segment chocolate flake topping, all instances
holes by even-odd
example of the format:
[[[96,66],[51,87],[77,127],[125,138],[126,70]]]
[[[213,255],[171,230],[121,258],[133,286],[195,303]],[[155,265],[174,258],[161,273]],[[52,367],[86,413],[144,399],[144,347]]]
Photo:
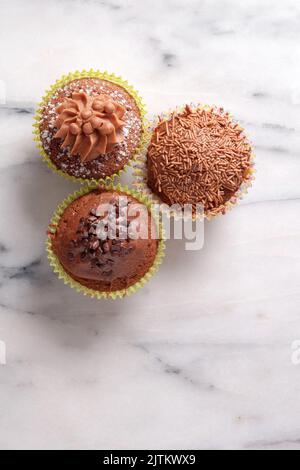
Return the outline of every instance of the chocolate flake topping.
[[[116,256],[125,256],[131,253],[135,248],[129,237],[128,228],[131,222],[130,217],[127,218],[128,206],[132,203],[125,198],[126,205],[123,202],[121,197],[118,203],[115,199],[108,207],[110,210],[104,214],[99,208],[92,209],[88,217],[81,218],[77,232],[77,238],[71,241],[68,254],[69,259],[72,260],[78,257],[83,261],[89,262],[95,268],[100,269],[103,275],[111,276],[111,267],[114,265]]]
[[[160,121],[155,129],[148,151],[148,183],[151,189],[160,196],[163,201],[171,204],[202,204],[207,212],[217,212],[238,190],[244,181],[250,177],[251,153],[251,147],[239,125],[234,123],[228,114],[221,109],[200,109],[194,110],[188,106],[179,114],[173,113],[168,121]]]

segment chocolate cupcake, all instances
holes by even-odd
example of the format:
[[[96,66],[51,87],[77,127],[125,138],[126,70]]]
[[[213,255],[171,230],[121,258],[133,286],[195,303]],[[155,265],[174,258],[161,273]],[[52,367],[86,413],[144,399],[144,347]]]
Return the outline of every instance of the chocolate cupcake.
[[[101,188],[93,186],[83,189],[68,199],[59,208],[50,226],[48,241],[48,251],[51,264],[67,284],[86,294],[99,298],[122,297],[133,292],[140,287],[153,275],[161,261],[164,250],[164,242],[160,240],[161,230],[156,218],[152,214],[146,200],[125,188]]]
[[[175,205],[182,207],[187,204],[192,205],[195,215],[197,206],[202,207],[207,218],[226,212],[242,195],[250,184],[253,177],[253,158],[251,146],[240,126],[232,120],[229,114],[220,109],[215,108],[186,106],[183,110],[176,111],[158,119],[154,126],[151,140],[144,163],[144,172],[143,176],[149,189],[159,200],[170,206]]]
[[[44,158],[53,170],[61,174],[75,180],[85,181],[90,180],[105,180],[119,174],[134,158],[144,143],[144,108],[138,95],[128,84],[115,76],[104,73],[91,71],[89,72],[78,72],[63,78],[56,83],[46,95],[38,110],[34,127],[35,139]]]

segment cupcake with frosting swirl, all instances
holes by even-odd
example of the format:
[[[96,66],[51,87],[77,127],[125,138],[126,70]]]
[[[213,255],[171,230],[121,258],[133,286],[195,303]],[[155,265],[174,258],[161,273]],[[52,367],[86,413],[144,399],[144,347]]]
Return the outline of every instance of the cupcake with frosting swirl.
[[[51,168],[57,172],[72,179],[82,181],[111,179],[122,171],[133,160],[142,147],[145,139],[144,124],[144,108],[141,100],[137,93],[123,80],[112,75],[91,71],[89,72],[78,72],[63,78],[57,82],[46,95],[39,107],[35,120],[34,131],[39,148],[44,158]]]

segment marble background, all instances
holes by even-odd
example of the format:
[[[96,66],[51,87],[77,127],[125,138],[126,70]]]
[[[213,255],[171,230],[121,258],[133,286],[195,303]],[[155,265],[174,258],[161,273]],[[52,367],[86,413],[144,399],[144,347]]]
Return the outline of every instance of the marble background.
[[[164,0],[69,0],[42,2],[35,0],[0,0],[0,88],[3,100],[0,109],[0,339],[6,342],[8,364],[0,366],[0,449],[7,449],[131,449],[147,448],[216,449],[300,449],[300,368],[291,363],[291,342],[300,339],[300,122],[300,3],[296,0]],[[92,67],[109,70],[124,76],[141,91],[151,113],[192,100],[225,106],[242,122],[255,145],[258,175],[254,187],[239,207],[230,214],[205,225],[205,248],[198,252],[185,252],[183,242],[169,241],[166,260],[158,275],[137,295],[123,301],[99,302],[81,297],[58,281],[49,268],[44,251],[44,239],[48,221],[58,202],[76,187],[51,173],[39,159],[31,137],[33,110],[44,91],[59,76],[72,70]]]

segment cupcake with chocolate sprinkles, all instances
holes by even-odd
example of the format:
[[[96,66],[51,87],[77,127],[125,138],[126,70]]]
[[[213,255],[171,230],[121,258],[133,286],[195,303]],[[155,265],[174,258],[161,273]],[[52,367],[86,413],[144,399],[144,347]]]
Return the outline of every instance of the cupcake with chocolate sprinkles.
[[[137,186],[141,189],[146,184],[148,188],[159,201],[165,203],[169,206],[176,205],[182,207],[187,204],[192,205],[194,214],[198,205],[203,208],[206,219],[224,213],[238,201],[247,190],[253,178],[254,166],[252,150],[242,128],[222,109],[215,108],[186,106],[184,109],[170,113],[166,116],[159,117],[153,128],[152,138],[145,158],[141,160],[139,164],[140,168],[137,172],[139,179]]]
[[[100,298],[116,298],[131,294],[144,285],[157,270],[164,253],[164,242],[161,238],[161,228],[157,219],[151,212],[151,207],[148,201],[127,188],[115,187],[97,187],[95,185],[83,188],[65,201],[58,209],[50,225],[47,245],[50,262],[54,269],[65,282],[78,291],[90,296]]]
[[[40,105],[35,118],[34,131],[36,141],[43,157],[52,169],[62,175],[82,182],[92,180],[104,180],[115,177],[133,160],[145,143],[144,120],[145,111],[141,100],[136,91],[120,78],[110,74],[91,70],[87,72],[77,72],[64,77],[52,86]]]

